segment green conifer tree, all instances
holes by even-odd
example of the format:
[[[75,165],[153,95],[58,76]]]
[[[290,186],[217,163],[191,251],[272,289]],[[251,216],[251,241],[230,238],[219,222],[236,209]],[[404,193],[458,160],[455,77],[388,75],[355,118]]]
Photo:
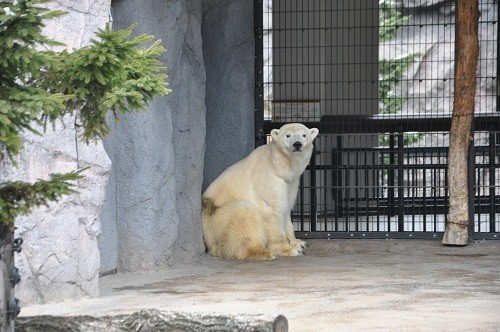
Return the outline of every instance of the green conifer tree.
[[[407,100],[407,97],[396,94],[394,90],[406,71],[421,55],[420,53],[414,53],[397,59],[383,60],[379,61],[379,100],[381,104],[380,114],[396,114],[400,112],[404,104]],[[397,9],[396,0],[379,0],[379,20],[380,24],[379,33],[379,41],[382,43],[396,36],[398,29],[408,22],[408,17],[401,14]],[[423,136],[420,134],[405,134],[403,137],[404,145],[408,145],[417,141]],[[379,136],[380,145],[387,145],[389,141],[389,135],[383,134]]]
[[[29,131],[42,135],[47,125],[70,113],[84,129],[80,138],[87,142],[100,139],[109,133],[110,129],[106,121],[106,115],[110,110],[116,117],[120,113],[144,110],[153,97],[169,93],[167,86],[165,68],[158,58],[165,51],[159,40],[148,46],[143,46],[154,39],[150,35],[131,37],[134,26],[124,30],[113,31],[110,26],[98,31],[96,39],[87,46],[72,52],[47,50],[51,46],[61,44],[42,35],[44,21],[65,14],[60,11],[51,11],[40,6],[47,0],[20,0],[0,3],[0,165],[8,163],[14,164],[22,146],[22,132]],[[73,181],[81,177],[79,170],[65,174],[51,174],[48,180],[42,180],[32,183],[17,181],[0,183],[0,237],[13,230],[16,217],[30,212],[34,207],[47,204],[75,191]]]
[[[73,51],[54,51],[49,48],[61,44],[44,36],[42,32],[44,21],[65,14],[61,11],[51,11],[42,7],[46,0],[0,1],[0,171],[8,164],[16,165],[16,159],[23,145],[23,132],[29,131],[41,135],[47,126],[64,117],[72,116],[83,129],[81,139],[86,142],[100,139],[109,133],[110,129],[106,121],[106,114],[110,111],[117,117],[119,113],[144,110],[153,97],[169,93],[166,80],[165,68],[158,58],[165,51],[158,41],[152,43],[153,37],[146,35],[131,37],[134,26],[124,30],[113,31],[110,26],[98,31],[97,38],[86,47]],[[59,200],[63,196],[74,192],[74,181],[81,177],[80,170],[64,174],[50,174],[47,179],[30,183],[19,181],[0,182],[0,254],[1,263],[0,268],[0,296],[0,331],[14,331],[13,319],[19,312],[18,301],[14,298],[13,285],[9,279],[16,270],[11,252],[15,242],[13,238],[14,224],[17,216],[29,214],[33,208]]]

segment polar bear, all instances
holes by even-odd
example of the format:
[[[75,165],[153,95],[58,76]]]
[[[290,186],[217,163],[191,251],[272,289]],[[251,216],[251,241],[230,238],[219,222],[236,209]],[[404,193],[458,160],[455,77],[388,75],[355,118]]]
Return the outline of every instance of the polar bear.
[[[305,242],[296,239],[291,221],[290,214],[297,195],[300,176],[308,165],[313,149],[313,141],[320,131],[316,128],[310,129],[300,123],[291,123],[271,131],[272,141],[268,144],[257,148],[245,158],[227,169],[208,187],[202,196],[202,224],[205,244],[210,255],[229,259],[262,260],[274,259],[278,256],[296,256],[304,253]]]

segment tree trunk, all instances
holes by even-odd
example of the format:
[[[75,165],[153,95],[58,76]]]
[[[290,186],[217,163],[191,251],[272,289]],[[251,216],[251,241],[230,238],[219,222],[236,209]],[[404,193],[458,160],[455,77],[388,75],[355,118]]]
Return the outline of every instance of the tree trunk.
[[[14,331],[14,322],[10,311],[12,302],[14,301],[14,288],[10,281],[11,277],[11,272],[14,268],[14,259],[12,250],[13,238],[13,233],[4,226],[0,220],[0,331],[5,332]]]
[[[450,142],[448,160],[449,192],[449,212],[445,232],[442,243],[452,245],[468,245],[468,224],[474,220],[469,220],[468,155],[468,151],[473,138],[471,132],[474,113],[475,101],[477,61],[479,52],[478,33],[478,24],[479,12],[477,0],[456,0],[455,55],[455,66],[454,99],[450,135]]]

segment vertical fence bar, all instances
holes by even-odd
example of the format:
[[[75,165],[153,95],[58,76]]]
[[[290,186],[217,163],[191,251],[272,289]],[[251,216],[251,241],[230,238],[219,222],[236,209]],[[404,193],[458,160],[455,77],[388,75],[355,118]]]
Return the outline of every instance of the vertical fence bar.
[[[312,232],[316,231],[317,211],[317,198],[316,194],[317,190],[316,185],[316,143],[313,143],[313,151],[310,164],[311,171],[310,172],[310,185],[311,205],[310,210],[311,218],[310,216],[311,224],[310,228]]]
[[[398,204],[398,231],[400,232],[404,231],[404,135],[401,126],[398,130],[398,147],[397,151],[398,159]]]
[[[445,202],[446,202],[445,216],[444,217],[445,223],[448,218],[449,210],[449,186],[448,167],[445,166],[448,164],[449,156],[449,147],[447,151],[447,153],[445,157],[446,163],[443,170],[444,172],[444,194],[446,198]]]
[[[266,144],[266,136],[264,130],[264,76],[263,71],[264,67],[263,34],[263,15],[264,11],[263,0],[254,0],[254,41],[255,45],[254,68],[255,81],[254,100],[254,119],[255,141],[255,147],[256,147]]]
[[[426,208],[427,204],[427,169],[425,166],[423,169],[422,181],[423,199],[422,203],[422,207]],[[427,211],[425,210],[423,212],[423,232],[427,232]],[[426,149],[422,150],[422,160],[426,160]],[[433,231],[435,232],[436,230],[434,227]]]
[[[497,31],[496,46],[497,53],[496,55],[497,59],[496,68],[497,72],[496,73],[496,110],[497,114],[500,114],[500,46],[498,41],[500,37],[500,7],[497,7],[496,20]],[[493,151],[495,151],[497,145],[500,141],[500,132],[498,132],[498,127],[496,127],[496,132],[492,135],[496,138],[493,147]],[[490,220],[490,232],[492,233],[496,232],[500,232],[500,229],[497,230],[496,227],[495,218]],[[493,185],[493,204],[490,205],[494,208],[495,204],[495,188],[496,182]],[[493,153],[494,156],[493,161],[494,166],[496,162],[496,153]],[[491,126],[493,132],[494,125]],[[495,168],[492,172],[495,173]],[[496,216],[493,212],[493,216],[496,217]],[[497,0],[497,6],[499,5]]]
[[[492,234],[495,230],[495,196],[496,174],[495,170],[496,156],[495,152],[496,146],[496,136],[494,132],[494,126],[490,124],[489,141],[488,157],[489,165],[489,226],[490,226],[489,230]]]
[[[395,208],[394,210],[395,204],[395,172],[394,168],[395,162],[395,134],[390,132],[389,137],[389,156],[388,179],[388,220],[388,231],[391,231],[391,224],[390,219],[395,213]]]
[[[300,230],[303,231],[304,231],[304,198],[304,176],[303,174],[300,178],[299,191],[299,197],[300,205],[299,209],[300,213]]]
[[[468,156],[468,198],[469,210],[468,212],[469,216],[468,233],[469,241],[474,239],[475,227],[475,182],[476,156],[474,139],[472,139],[469,145]],[[474,119],[471,128],[471,136],[474,137]]]
[[[339,219],[343,214],[342,212],[344,204],[343,201],[342,186],[343,188],[342,181],[342,136],[337,134],[336,139],[336,149],[333,150],[332,160],[333,170],[333,193],[335,204],[335,222],[338,223]]]
[[[498,41],[500,37],[500,6],[498,9],[497,7],[496,20],[497,33],[496,46],[497,53],[496,56],[496,71],[497,69],[496,76],[496,110],[500,115],[500,49]],[[497,135],[500,135],[498,132]],[[498,7],[498,3],[497,1],[497,5]]]

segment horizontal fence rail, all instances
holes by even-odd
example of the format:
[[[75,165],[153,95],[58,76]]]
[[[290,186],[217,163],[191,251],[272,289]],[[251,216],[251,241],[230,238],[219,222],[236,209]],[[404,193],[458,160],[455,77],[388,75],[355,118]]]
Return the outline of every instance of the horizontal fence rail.
[[[430,139],[444,141],[449,134],[451,119],[430,117],[409,119],[380,117],[327,117],[316,123],[308,123],[310,127],[330,128],[319,140],[331,139],[337,146],[331,150],[331,163],[320,164],[323,152],[316,150],[308,167],[302,178],[298,198],[292,217],[298,237],[306,238],[441,238],[449,208],[447,146],[404,145],[405,136],[410,135],[426,136]],[[500,114],[482,115],[475,117],[476,138],[471,146],[473,158],[471,177],[474,184],[472,201],[474,218],[473,237],[479,239],[496,239],[500,230],[500,134]],[[385,143],[369,148],[349,147],[347,140],[360,136],[370,135],[374,141]],[[265,122],[266,130],[280,127],[282,123]],[[488,145],[481,145],[486,136],[488,140]],[[374,128],[382,132],[371,133]],[[418,131],[426,127],[426,132]],[[360,126],[352,123],[365,124]]]

